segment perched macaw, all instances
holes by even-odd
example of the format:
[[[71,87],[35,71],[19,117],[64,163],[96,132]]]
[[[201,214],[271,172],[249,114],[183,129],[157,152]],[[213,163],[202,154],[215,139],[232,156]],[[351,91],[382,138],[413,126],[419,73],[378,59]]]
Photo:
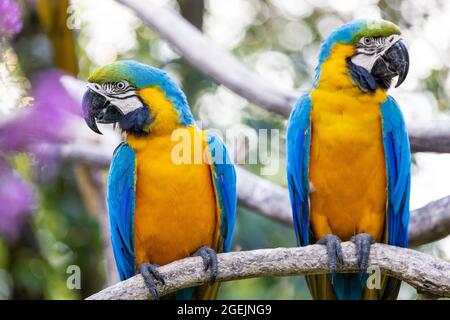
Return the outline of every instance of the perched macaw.
[[[214,283],[217,273],[217,258],[215,252],[227,252],[230,248],[236,212],[236,182],[235,169],[228,156],[225,146],[217,134],[203,131],[196,125],[183,92],[164,71],[133,61],[119,61],[96,70],[89,78],[88,89],[83,98],[83,114],[88,125],[93,131],[100,133],[96,123],[117,123],[126,136],[126,141],[116,148],[110,168],[107,199],[109,212],[112,244],[120,279],[124,280],[134,275],[136,271],[140,272],[153,295],[158,298],[156,281],[164,282],[157,267],[191,255],[201,255],[206,269],[211,268],[211,284],[183,290],[176,294],[176,298],[215,299],[220,284]],[[180,131],[189,136],[182,146],[173,133]],[[186,160],[185,155],[192,153]]]
[[[358,20],[341,26],[322,43],[313,89],[298,100],[290,116],[287,134],[287,176],[295,229],[298,245],[305,246],[312,243],[326,245],[331,274],[307,276],[308,286],[314,299],[396,299],[401,281],[382,275],[380,288],[370,290],[366,285],[368,261],[371,243],[381,242],[400,247],[408,247],[410,176],[410,150],[407,132],[402,114],[395,100],[386,93],[394,77],[398,76],[397,87],[405,80],[409,69],[408,53],[397,26],[385,20]],[[336,274],[337,265],[342,262],[341,241],[352,240],[356,246],[360,274]]]

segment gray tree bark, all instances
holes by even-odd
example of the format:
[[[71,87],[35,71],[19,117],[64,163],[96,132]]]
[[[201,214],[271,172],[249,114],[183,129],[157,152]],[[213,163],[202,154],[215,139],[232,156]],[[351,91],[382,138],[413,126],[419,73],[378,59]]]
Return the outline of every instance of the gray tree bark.
[[[259,277],[288,276],[328,273],[326,247],[319,245],[311,245],[306,247],[267,249],[219,254],[218,259],[219,269],[217,281],[228,281]],[[450,263],[435,258],[427,254],[412,250],[380,244],[373,244],[371,250],[369,265],[378,268],[382,272],[406,282],[428,296],[450,297]],[[158,289],[161,296],[186,288],[207,283],[210,275],[208,271],[204,272],[201,258],[193,257],[180,260],[158,268],[165,280],[165,285],[158,284]],[[152,298],[140,274],[127,280],[105,289],[89,297],[92,300],[109,300],[114,299],[139,300]],[[344,257],[344,264],[338,268],[338,272],[357,272],[358,270],[354,244],[346,241],[342,246]]]

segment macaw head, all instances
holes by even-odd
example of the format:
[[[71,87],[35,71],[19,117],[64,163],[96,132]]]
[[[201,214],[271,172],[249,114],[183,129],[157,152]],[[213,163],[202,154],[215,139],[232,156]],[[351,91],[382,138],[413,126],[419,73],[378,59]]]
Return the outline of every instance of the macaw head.
[[[320,79],[321,67],[324,62],[329,58],[335,46],[339,44],[350,46],[352,50],[349,51],[348,56],[344,57],[345,58],[349,73],[352,79],[363,91],[372,92],[379,88],[387,90],[390,86],[393,78],[399,76],[395,87],[398,87],[405,79],[408,73],[409,67],[409,57],[407,49],[401,36],[399,27],[389,21],[378,19],[364,19],[351,22],[340,27],[336,30],[323,42],[319,58],[319,64],[316,75],[316,83]]]
[[[94,132],[101,134],[96,123],[118,123],[119,127],[126,132],[137,135],[144,135],[149,133],[156,127],[165,127],[169,128],[179,125],[185,126],[193,123],[194,121],[184,94],[181,90],[164,71],[135,61],[118,61],[98,69],[90,76],[87,90],[84,95],[82,104],[83,114],[87,124]]]

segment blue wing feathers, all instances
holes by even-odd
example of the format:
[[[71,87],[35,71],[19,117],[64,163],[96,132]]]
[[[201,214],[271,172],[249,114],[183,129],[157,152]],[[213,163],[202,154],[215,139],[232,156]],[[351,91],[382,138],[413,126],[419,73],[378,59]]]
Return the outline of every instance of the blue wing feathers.
[[[227,252],[230,250],[233,230],[235,225],[237,201],[236,186],[236,175],[234,166],[229,156],[225,145],[220,137],[215,132],[208,132],[207,135],[208,143],[208,147],[211,153],[212,159],[211,168],[212,166],[213,181],[221,210],[222,215],[221,220],[221,226],[220,230],[221,234],[224,239],[223,252]]]
[[[135,163],[135,152],[126,144],[121,144],[116,150],[114,154],[110,169],[108,181],[108,194],[107,199],[110,222],[111,238],[116,265],[118,270],[120,279],[124,280],[134,275],[134,262],[135,258],[134,249],[134,218],[135,196],[135,178],[136,174]]]
[[[287,131],[287,177],[293,215],[294,227],[296,232],[297,244],[304,246],[309,244],[309,188],[308,171],[309,157],[310,135],[310,122],[311,100],[309,95],[305,95],[300,98],[291,114]]]
[[[395,100],[389,96],[385,102],[381,105],[383,132],[383,140],[384,144],[388,179],[388,244],[404,247],[408,247],[409,204],[410,190],[410,169],[411,161],[409,141],[404,120],[401,112]]]

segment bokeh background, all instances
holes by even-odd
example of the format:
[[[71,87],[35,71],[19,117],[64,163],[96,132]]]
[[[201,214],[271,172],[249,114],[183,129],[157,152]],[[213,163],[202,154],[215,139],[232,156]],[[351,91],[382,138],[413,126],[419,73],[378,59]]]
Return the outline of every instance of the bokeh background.
[[[194,68],[130,11],[112,0],[0,0],[0,299],[77,299],[84,298],[117,281],[108,251],[107,217],[104,201],[105,169],[63,157],[59,147],[75,144],[95,145],[110,153],[119,142],[118,134],[110,130],[105,137],[98,137],[87,129],[80,115],[80,84],[75,78],[86,80],[90,72],[99,66],[121,59],[133,59],[164,69],[178,82],[185,92],[195,116],[206,127],[223,129],[235,128],[253,131],[266,128],[280,129],[284,136],[285,120],[248,102],[222,85],[217,84]],[[174,9],[196,26],[214,44],[232,53],[274,86],[306,92],[311,88],[320,42],[336,27],[355,18],[386,18],[402,27],[410,52],[411,64],[409,76],[403,85],[391,92],[402,108],[407,122],[449,119],[450,59],[450,2],[443,0],[412,1],[362,0],[335,1],[331,0],[157,0],[154,4]],[[415,153],[412,180],[411,209],[418,208],[431,201],[450,194],[450,154]],[[240,206],[232,249],[241,250],[295,245],[294,234],[289,227],[267,219]],[[219,298],[226,299],[311,299],[302,277],[254,279],[223,284]],[[416,248],[444,259],[450,259],[450,238]],[[66,287],[69,265],[78,265],[82,271],[81,290],[71,290]],[[264,177],[285,187],[283,140],[279,152],[281,159],[278,174]],[[415,299],[415,290],[403,284],[400,299]],[[259,174],[260,164],[245,166],[249,170]]]

